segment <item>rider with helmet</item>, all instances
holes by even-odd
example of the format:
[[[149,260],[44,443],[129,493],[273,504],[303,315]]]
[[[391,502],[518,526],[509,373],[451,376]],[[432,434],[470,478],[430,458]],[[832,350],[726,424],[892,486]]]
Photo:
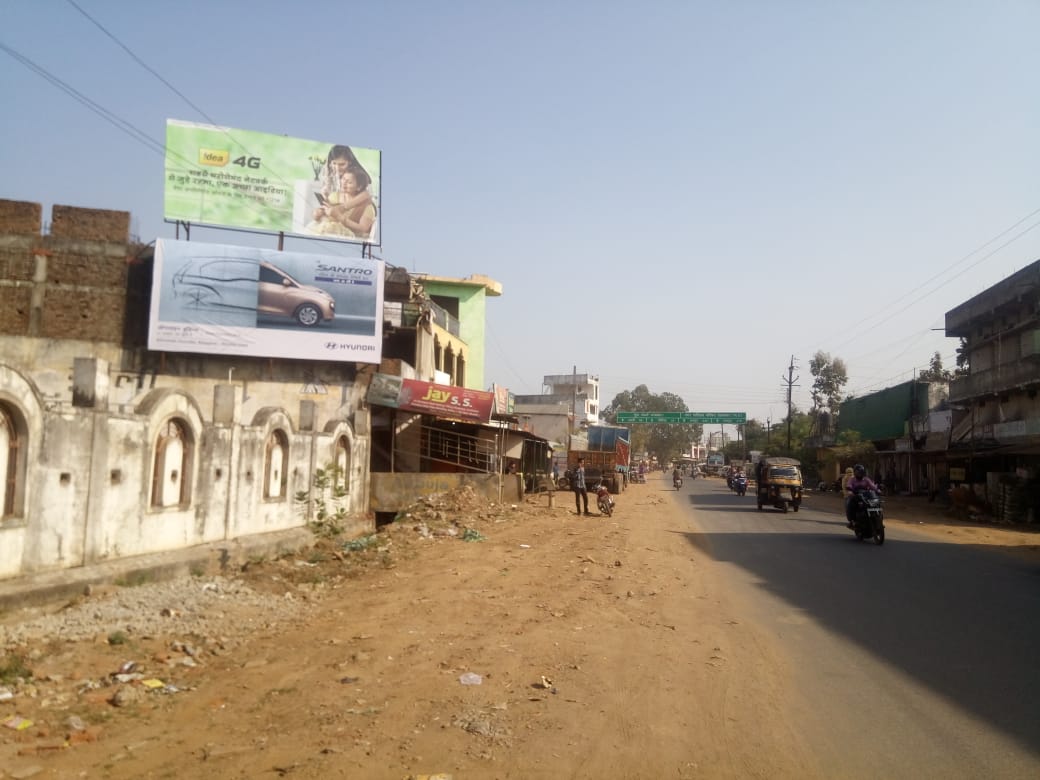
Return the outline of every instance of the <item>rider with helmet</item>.
[[[854,517],[854,499],[855,495],[858,490],[868,490],[877,491],[877,485],[867,476],[866,469],[862,464],[856,464],[853,468],[853,476],[845,482],[845,504],[848,527],[852,528]]]

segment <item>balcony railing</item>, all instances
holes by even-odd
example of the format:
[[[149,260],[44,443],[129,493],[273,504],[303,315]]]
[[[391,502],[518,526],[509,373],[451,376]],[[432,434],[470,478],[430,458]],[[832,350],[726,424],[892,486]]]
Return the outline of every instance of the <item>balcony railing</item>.
[[[417,302],[404,302],[384,301],[383,310],[383,318],[385,322],[394,327],[414,327],[418,321],[423,309],[423,305]],[[455,337],[460,337],[460,330],[459,321],[437,304],[431,303],[430,307],[432,321]]]
[[[575,385],[580,386],[590,384],[595,381],[598,381],[598,377],[584,373],[580,374],[547,375],[543,377],[543,385],[550,386],[565,386],[569,387]]]
[[[955,403],[987,395],[997,394],[1032,384],[1040,386],[1040,362],[1031,359],[1014,363],[1002,365],[990,370],[975,372],[968,376],[955,379],[950,383],[950,401]]]
[[[409,302],[400,302],[384,301],[383,308],[383,317],[384,321],[394,327],[414,327],[418,321],[421,312],[421,308],[417,303]]]
[[[434,302],[430,302],[432,314],[432,319],[434,323],[455,337],[460,337],[460,330],[459,321],[440,306]]]

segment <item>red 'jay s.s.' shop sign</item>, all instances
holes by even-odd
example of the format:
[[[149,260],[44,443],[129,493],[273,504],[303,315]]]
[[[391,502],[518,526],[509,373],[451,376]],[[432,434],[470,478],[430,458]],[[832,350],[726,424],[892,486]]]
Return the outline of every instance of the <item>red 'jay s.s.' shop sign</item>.
[[[494,392],[444,385],[378,373],[373,376],[367,396],[368,402],[372,404],[443,417],[486,423],[490,420],[494,406]]]
[[[475,421],[486,422],[490,420],[494,402],[494,393],[487,391],[481,391],[403,378],[398,400],[398,408],[405,410]]]

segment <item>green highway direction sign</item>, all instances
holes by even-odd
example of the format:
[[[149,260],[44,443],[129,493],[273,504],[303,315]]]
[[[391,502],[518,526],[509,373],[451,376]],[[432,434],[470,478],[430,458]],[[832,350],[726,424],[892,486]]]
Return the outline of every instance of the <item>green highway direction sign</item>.
[[[724,424],[745,424],[747,420],[746,412],[717,412],[713,413],[693,412],[640,412],[618,411],[616,418],[616,423],[687,423]]]

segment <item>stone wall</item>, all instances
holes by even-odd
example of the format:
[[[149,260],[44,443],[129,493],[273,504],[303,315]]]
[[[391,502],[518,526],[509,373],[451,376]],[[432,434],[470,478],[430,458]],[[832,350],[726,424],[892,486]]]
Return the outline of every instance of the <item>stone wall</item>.
[[[356,364],[149,351],[146,346],[151,280],[151,252],[128,243],[129,213],[54,206],[50,233],[43,236],[40,205],[0,200],[0,408],[13,429],[0,431],[6,458],[17,463],[17,490],[0,489],[0,497],[13,496],[13,510],[0,505],[0,579],[300,527],[314,518],[312,509],[293,500],[311,489],[316,471],[334,460],[337,440],[349,442],[349,493],[338,503],[349,513],[344,527],[355,535],[375,530],[369,507],[370,426]],[[158,434],[171,418],[183,423],[193,449],[190,465],[190,501],[176,506],[154,506],[152,498]],[[273,434],[287,443],[287,490],[279,498],[264,494],[265,460]]]

